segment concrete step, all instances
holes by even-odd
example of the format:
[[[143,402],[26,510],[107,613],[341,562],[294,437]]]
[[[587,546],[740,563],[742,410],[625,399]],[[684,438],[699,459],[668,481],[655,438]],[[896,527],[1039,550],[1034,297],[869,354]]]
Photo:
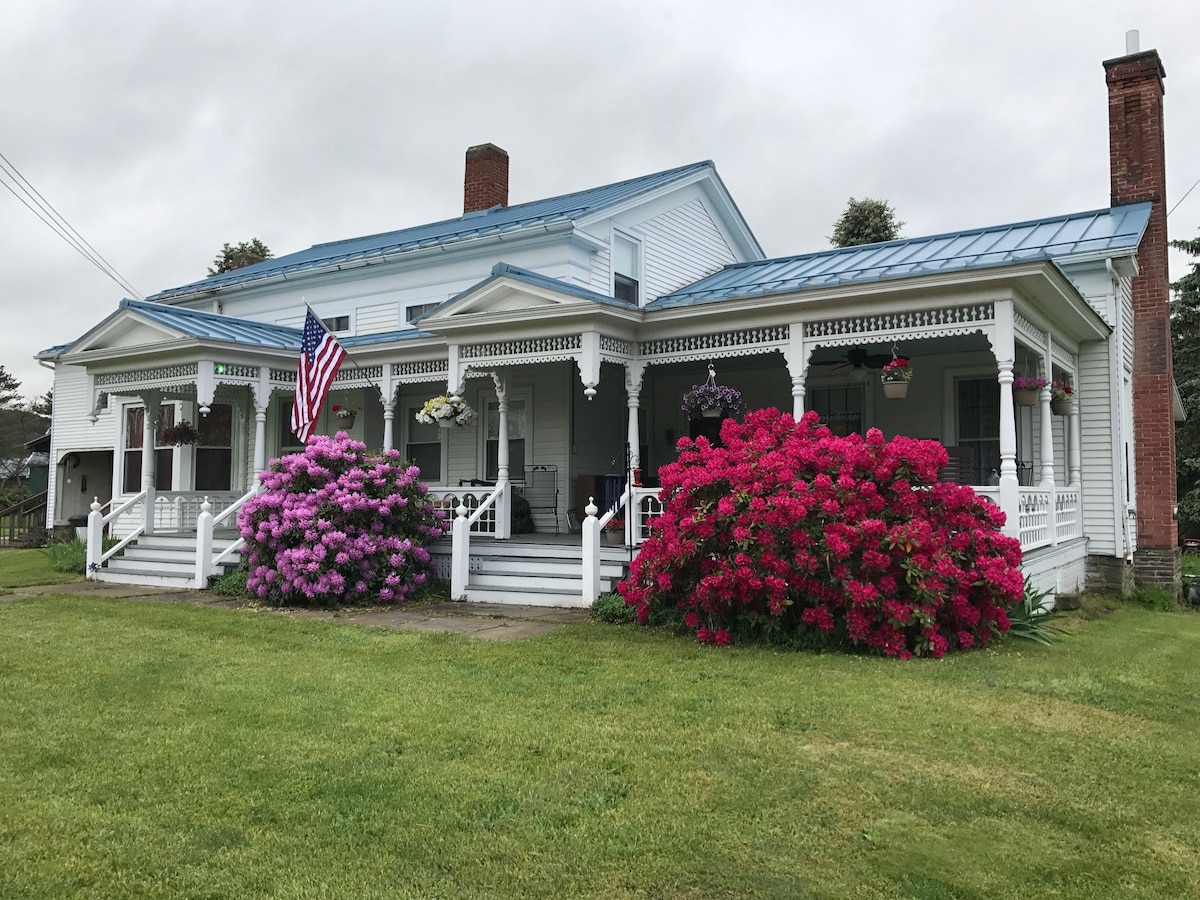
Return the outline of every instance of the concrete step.
[[[585,608],[591,605],[583,600],[580,585],[572,592],[532,588],[511,589],[495,587],[469,586],[465,595],[467,601],[472,602],[525,605],[530,606],[569,607]]]
[[[97,581],[122,584],[157,586],[166,588],[185,589],[194,589],[193,579],[169,575],[158,575],[142,573],[110,573],[106,568],[93,574],[92,578]]]
[[[561,593],[577,592],[582,590],[582,575],[571,577],[550,577],[543,575],[515,574],[495,574],[485,573],[471,573],[468,583],[468,589],[476,587],[502,589],[518,591],[533,589]],[[614,589],[621,576],[601,576],[601,592],[608,592]]]

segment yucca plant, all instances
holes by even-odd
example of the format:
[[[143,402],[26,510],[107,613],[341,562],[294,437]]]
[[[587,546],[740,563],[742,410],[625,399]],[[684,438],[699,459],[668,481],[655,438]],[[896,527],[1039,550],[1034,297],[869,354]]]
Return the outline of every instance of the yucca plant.
[[[1049,591],[1036,589],[1027,576],[1022,602],[1008,611],[1010,625],[1009,634],[1016,637],[1034,641],[1046,645],[1053,645],[1061,639],[1063,633],[1047,624],[1062,617],[1061,612],[1048,606]]]

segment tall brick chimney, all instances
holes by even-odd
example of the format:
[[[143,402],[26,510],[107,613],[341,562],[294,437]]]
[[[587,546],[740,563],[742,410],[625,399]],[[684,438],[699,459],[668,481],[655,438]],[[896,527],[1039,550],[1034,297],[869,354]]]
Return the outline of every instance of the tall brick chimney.
[[[492,144],[488,143],[467,148],[466,155],[464,190],[464,213],[489,209],[495,206],[507,206],[509,185],[509,158],[507,152]]]
[[[1134,335],[1133,396],[1138,534],[1134,577],[1140,583],[1180,588],[1180,565],[1174,509],[1176,501],[1175,435],[1165,194],[1165,143],[1163,126],[1164,68],[1156,50],[1138,52],[1135,32],[1131,32],[1126,56],[1104,62],[1109,102],[1111,201],[1114,206],[1149,201],[1153,208],[1137,254],[1139,272],[1132,284]]]

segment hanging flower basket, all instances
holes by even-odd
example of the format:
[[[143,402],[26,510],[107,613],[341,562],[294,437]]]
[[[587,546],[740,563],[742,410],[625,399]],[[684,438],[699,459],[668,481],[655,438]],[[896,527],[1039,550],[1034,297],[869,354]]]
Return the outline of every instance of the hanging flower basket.
[[[683,402],[681,408],[692,419],[704,417],[709,418],[737,416],[743,409],[742,393],[731,387],[715,384],[715,369],[710,364],[708,378],[705,384],[695,385],[683,395]]]
[[[348,406],[334,405],[332,408],[339,427],[344,428],[352,428],[355,424],[357,413],[356,409]]]
[[[1051,410],[1054,415],[1067,416],[1071,414],[1071,396],[1074,391],[1072,386],[1064,381],[1056,381],[1051,384]]]
[[[158,443],[176,446],[196,444],[199,438],[198,432],[188,420],[183,420],[178,423],[161,430],[158,436]]]
[[[474,422],[477,415],[463,399],[445,395],[441,395],[427,400],[420,411],[416,413],[415,418],[417,422],[424,424],[437,424],[443,428],[462,427]]]
[[[1013,386],[1014,400],[1018,406],[1038,406],[1040,390],[1045,387],[1047,383],[1045,379],[1040,377],[1033,377],[1019,376],[1014,379]]]
[[[908,387],[914,375],[913,369],[908,365],[908,359],[897,355],[893,348],[893,358],[881,370],[880,379],[884,396],[889,399],[904,399],[907,394]]]

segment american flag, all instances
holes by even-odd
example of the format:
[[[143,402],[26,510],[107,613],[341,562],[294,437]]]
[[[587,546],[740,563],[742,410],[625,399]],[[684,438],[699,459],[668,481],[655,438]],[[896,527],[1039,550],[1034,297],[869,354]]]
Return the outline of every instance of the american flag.
[[[306,316],[302,339],[296,391],[290,427],[302,443],[307,443],[322,406],[346,353],[334,336],[327,331],[320,320],[309,310]]]

